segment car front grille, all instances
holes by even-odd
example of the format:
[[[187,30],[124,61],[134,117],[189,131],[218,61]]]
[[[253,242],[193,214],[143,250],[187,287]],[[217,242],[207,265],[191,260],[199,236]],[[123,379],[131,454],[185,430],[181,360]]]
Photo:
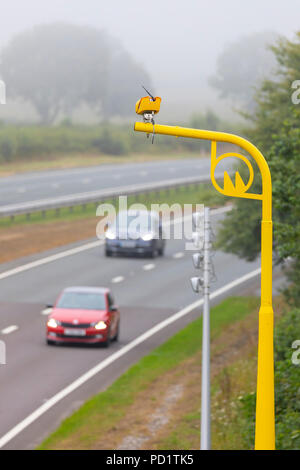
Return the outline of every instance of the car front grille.
[[[87,328],[91,327],[91,323],[81,323],[75,324],[66,322],[62,322],[61,325],[62,327],[71,328],[77,328],[75,329],[82,328]]]
[[[58,333],[56,333],[56,337],[60,338],[69,339],[69,340],[74,339],[79,339],[85,341],[83,340],[88,340],[98,338],[103,336],[101,335],[84,335],[86,336],[78,335],[66,335]]]

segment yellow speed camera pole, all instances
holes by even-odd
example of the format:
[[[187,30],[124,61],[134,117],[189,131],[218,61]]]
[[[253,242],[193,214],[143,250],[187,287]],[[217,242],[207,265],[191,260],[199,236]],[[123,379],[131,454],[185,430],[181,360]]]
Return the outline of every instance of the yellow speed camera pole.
[[[231,134],[219,132],[186,128],[175,126],[158,125],[154,123],[154,114],[158,114],[161,97],[144,97],[136,103],[136,113],[144,116],[144,122],[135,122],[134,130],[148,134],[160,134],[172,136],[206,140],[211,141],[211,180],[217,191],[226,196],[262,200],[261,243],[261,304],[259,312],[259,328],[258,351],[257,380],[255,446],[255,450],[275,450],[275,423],[274,400],[274,369],[273,346],[273,324],[272,291],[272,188],[270,171],[267,162],[261,153],[252,143],[241,137]],[[224,183],[222,188],[215,179],[215,171],[218,164],[227,157],[234,157],[243,161],[249,169],[249,178],[246,184],[237,170],[235,174],[234,184],[228,173],[224,170]],[[254,177],[254,172],[251,163],[247,157],[239,153],[234,152],[227,153],[217,156],[217,142],[231,143],[244,150],[255,160],[261,173],[262,183],[262,194],[249,193]]]

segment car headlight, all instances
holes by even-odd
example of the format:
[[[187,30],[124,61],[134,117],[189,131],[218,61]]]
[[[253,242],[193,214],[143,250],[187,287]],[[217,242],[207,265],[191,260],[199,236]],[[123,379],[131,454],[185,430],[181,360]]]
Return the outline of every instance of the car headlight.
[[[141,236],[142,240],[147,241],[149,241],[153,239],[154,237],[152,233],[148,233]]]
[[[59,326],[60,322],[59,322],[53,318],[50,318],[47,323],[47,326],[51,328],[57,328],[55,327]]]
[[[107,324],[103,321],[100,321],[94,325],[94,328],[98,330],[103,330],[107,328]]]
[[[112,240],[116,238],[116,234],[112,232],[106,232],[105,235],[106,238]]]

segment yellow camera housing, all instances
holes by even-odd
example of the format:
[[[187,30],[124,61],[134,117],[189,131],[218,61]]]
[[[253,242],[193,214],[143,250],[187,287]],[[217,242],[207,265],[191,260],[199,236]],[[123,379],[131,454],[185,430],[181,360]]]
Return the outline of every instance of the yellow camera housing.
[[[146,97],[142,97],[138,102],[137,100],[135,108],[137,114],[142,115],[146,113],[152,113],[156,114],[159,112],[160,108],[161,99],[160,97],[156,97],[153,101],[151,97],[147,96]]]

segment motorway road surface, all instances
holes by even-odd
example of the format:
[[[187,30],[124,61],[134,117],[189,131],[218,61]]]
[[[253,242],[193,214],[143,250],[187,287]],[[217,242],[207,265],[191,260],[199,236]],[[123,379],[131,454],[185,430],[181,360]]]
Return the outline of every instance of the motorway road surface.
[[[5,341],[7,349],[7,365],[0,365],[1,394],[0,407],[0,444],[2,437],[44,403],[84,373],[158,323],[199,299],[191,290],[189,279],[195,272],[192,263],[190,251],[185,251],[185,242],[181,240],[169,240],[166,245],[165,257],[152,260],[139,258],[104,258],[103,244],[6,277],[1,274],[12,268],[46,256],[64,251],[62,248],[0,266],[0,339]],[[120,340],[108,349],[89,347],[67,346],[47,346],[45,342],[45,316],[41,315],[41,309],[48,303],[52,303],[61,289],[73,285],[109,286],[113,291],[121,312]],[[89,397],[108,386],[133,363],[201,314],[201,309],[197,308],[152,336],[109,365],[55,405],[5,444],[3,449],[31,449],[37,445],[68,415]],[[258,268],[259,262],[247,263],[232,255],[218,252],[213,256],[217,278],[212,287],[213,291]],[[259,275],[241,286],[233,288],[214,300],[219,301],[226,296],[239,293],[251,285],[259,286]],[[213,216],[214,224],[225,215]]]
[[[157,182],[169,179],[188,177],[199,175],[206,175],[210,173],[210,158],[198,158],[200,159],[165,160],[153,162],[136,163],[104,165],[91,167],[59,170],[51,170],[47,171],[21,174],[0,178],[0,206],[34,201],[47,198],[63,196],[129,185],[131,184]],[[226,168],[231,165],[233,159],[226,159]]]

